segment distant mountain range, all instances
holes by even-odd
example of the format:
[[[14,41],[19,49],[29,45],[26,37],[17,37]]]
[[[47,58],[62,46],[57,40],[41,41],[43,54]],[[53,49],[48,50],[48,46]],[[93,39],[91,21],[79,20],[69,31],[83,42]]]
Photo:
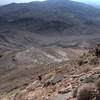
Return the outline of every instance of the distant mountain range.
[[[85,4],[80,3],[68,0],[46,0],[48,1],[40,2],[22,3],[18,4],[14,3],[0,7],[0,47],[1,51],[23,48],[31,46],[55,46],[59,46],[80,45],[81,43],[82,47],[84,42],[86,45],[83,46],[90,46],[92,45],[100,42],[99,38],[100,36],[100,10]]]
[[[93,6],[100,9],[100,5],[98,5],[90,4]]]

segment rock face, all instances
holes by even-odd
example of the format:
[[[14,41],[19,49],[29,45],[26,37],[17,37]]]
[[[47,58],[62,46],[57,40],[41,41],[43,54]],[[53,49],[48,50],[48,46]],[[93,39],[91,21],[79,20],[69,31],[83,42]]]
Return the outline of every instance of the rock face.
[[[62,75],[60,75],[62,74],[58,75],[55,77],[54,78],[51,82],[53,85],[54,83],[54,85],[62,80]]]

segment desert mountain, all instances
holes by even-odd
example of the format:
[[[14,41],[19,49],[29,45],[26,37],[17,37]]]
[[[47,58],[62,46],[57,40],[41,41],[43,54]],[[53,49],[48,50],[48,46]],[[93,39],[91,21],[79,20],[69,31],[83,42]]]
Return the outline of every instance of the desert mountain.
[[[48,1],[40,2],[20,3],[18,4],[14,3],[0,7],[0,46],[1,52],[4,51],[14,49],[24,48],[28,46],[53,46],[53,45],[58,46],[62,46],[73,45],[78,46],[81,44],[85,44],[82,46],[87,46],[87,45],[91,47],[92,46],[100,41],[99,37],[100,37],[99,33],[100,31],[100,10],[84,4],[68,0],[46,0]]]
[[[96,100],[100,95],[100,43],[94,48],[88,48],[94,46],[96,44],[100,42],[100,9],[95,8],[91,6],[69,0],[46,0],[48,1],[40,2],[20,3],[18,4],[14,3],[0,7],[0,100]],[[85,49],[84,47],[89,47]],[[84,93],[84,89],[86,90]]]

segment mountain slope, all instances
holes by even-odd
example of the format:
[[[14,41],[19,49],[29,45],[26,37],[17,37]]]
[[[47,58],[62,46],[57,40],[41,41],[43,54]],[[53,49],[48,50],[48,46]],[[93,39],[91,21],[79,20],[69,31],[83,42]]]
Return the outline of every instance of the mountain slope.
[[[100,96],[99,88],[100,82],[100,45],[95,46],[97,47],[90,49],[76,48],[46,48],[36,48],[34,47],[26,49],[8,53],[6,51],[5,55],[0,58],[0,65],[1,63],[0,70],[0,100],[33,100],[61,100],[67,100],[65,99],[72,100],[78,100],[79,96],[78,97],[79,91],[83,86],[87,86],[86,89],[87,90],[89,94],[85,90],[81,93],[82,95],[81,97],[83,98],[83,93],[87,96],[84,96],[88,98],[83,100],[88,100],[89,97],[93,98],[93,99],[98,97],[99,96]],[[41,76],[42,80],[40,81],[38,77]],[[99,82],[97,86],[97,81],[99,78]],[[91,91],[93,94],[90,95]],[[71,57],[70,59],[68,58]]]
[[[63,64],[61,63],[67,62],[72,59],[77,58],[77,57],[82,55],[87,52],[87,50],[82,48],[67,48],[49,47],[31,47],[26,49],[13,51],[9,52],[6,52],[1,55],[3,55],[0,59],[0,92],[0,97],[1,97],[3,92],[12,91],[12,89],[20,86],[26,83],[28,83],[33,80],[33,81],[36,80],[37,76],[37,75],[41,73],[42,75],[48,72],[49,71],[54,70],[59,66]],[[2,100],[1,98],[0,100]]]
[[[24,3],[18,4],[14,3],[0,7],[0,45],[1,51],[19,48],[25,48],[26,46],[37,45],[37,46],[44,45],[48,45],[56,44],[57,46],[64,42],[64,46],[68,44],[70,44],[70,45],[74,43],[73,41],[75,41],[79,43],[85,41],[91,46],[91,40],[96,40],[96,38],[100,37],[99,33],[100,31],[100,10],[84,4],[75,2],[68,0],[49,0],[42,2],[38,2]],[[79,36],[83,38],[78,38]],[[98,42],[98,41],[99,40],[95,41]],[[77,45],[77,43],[74,44]]]

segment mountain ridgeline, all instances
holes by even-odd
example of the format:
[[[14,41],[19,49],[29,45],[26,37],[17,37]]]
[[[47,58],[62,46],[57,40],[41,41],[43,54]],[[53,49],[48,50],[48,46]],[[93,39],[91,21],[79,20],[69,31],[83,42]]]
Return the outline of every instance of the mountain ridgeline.
[[[87,5],[80,3],[68,0],[46,0],[48,1],[40,2],[21,3],[15,4],[17,3],[14,3],[0,7],[0,49],[1,53],[3,51],[14,49],[24,48],[28,46],[49,46],[53,45],[60,46],[67,46],[71,45],[80,46],[91,47],[97,43],[100,42],[100,39],[97,37],[100,37],[100,33],[99,35],[100,29],[100,9],[93,8],[92,6]]]

